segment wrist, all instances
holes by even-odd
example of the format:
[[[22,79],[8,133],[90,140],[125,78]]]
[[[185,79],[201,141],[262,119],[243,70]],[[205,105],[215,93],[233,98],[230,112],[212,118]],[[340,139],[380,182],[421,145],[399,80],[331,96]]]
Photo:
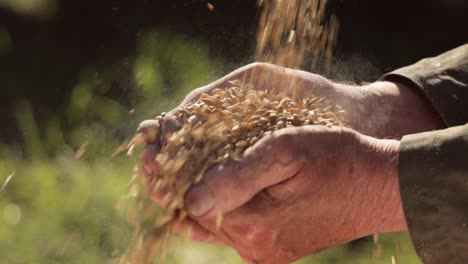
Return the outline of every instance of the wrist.
[[[380,202],[380,208],[383,209],[379,212],[381,221],[376,232],[391,232],[407,230],[407,226],[402,202],[399,183],[398,162],[400,141],[396,140],[379,140],[378,144],[380,145],[378,159],[378,169],[375,171],[380,171],[379,175],[375,175],[382,178],[381,185],[378,189],[379,190],[379,196],[376,200]]]
[[[368,103],[365,104],[366,110],[369,114],[370,123],[375,125],[376,132],[380,137],[393,138],[400,138],[405,135],[438,129],[445,127],[444,123],[439,115],[423,95],[418,91],[416,87],[411,87],[402,83],[396,83],[384,81],[378,81],[363,87],[367,96]]]
[[[391,232],[407,230],[400,192],[398,169],[398,161],[400,141],[388,139],[378,139],[357,133],[358,141],[362,143],[360,152],[356,154],[361,157],[359,162],[363,163],[362,172],[365,177],[364,185],[361,186],[363,193],[363,202],[360,206],[360,212],[358,221],[361,232],[361,236],[382,232]]]
[[[360,237],[381,232],[391,232],[407,230],[406,221],[403,209],[400,191],[398,169],[398,159],[399,155],[400,141],[389,139],[378,139],[355,132],[351,131],[351,140],[358,143],[353,149],[358,152],[352,152],[349,156],[356,158],[349,162],[353,164],[359,164],[353,175],[360,175],[349,184],[356,187],[354,191],[360,198],[356,200],[355,209],[356,237]],[[354,180],[361,178],[361,180]]]

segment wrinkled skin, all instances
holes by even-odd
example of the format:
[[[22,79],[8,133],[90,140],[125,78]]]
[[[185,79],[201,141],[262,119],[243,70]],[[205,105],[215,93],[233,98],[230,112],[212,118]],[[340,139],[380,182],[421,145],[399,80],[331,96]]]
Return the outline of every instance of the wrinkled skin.
[[[230,86],[229,81],[238,80],[252,84],[255,89],[272,91],[276,93],[281,92],[301,98],[320,97],[325,97],[333,103],[341,106],[349,115],[348,123],[351,128],[363,134],[379,138],[399,138],[404,135],[434,129],[434,122],[438,128],[444,126],[442,122],[432,108],[418,92],[416,88],[410,88],[401,83],[383,82],[376,82],[362,86],[358,86],[335,83],[319,75],[303,71],[291,69],[265,63],[252,63],[237,70],[205,86],[195,89],[185,97],[180,106],[197,99],[201,94],[209,92],[216,88],[225,88]],[[162,125],[162,134],[161,141],[165,140],[164,135],[178,128],[179,126],[169,111],[161,121]],[[161,143],[157,141],[148,143]]]
[[[183,228],[190,227],[192,239],[208,242],[226,244],[234,248],[248,263],[287,263],[323,249],[333,247],[363,236],[376,232],[406,230],[399,194],[396,164],[398,149],[398,140],[377,140],[357,133],[349,129],[318,127],[310,127],[291,128],[280,130],[265,138],[247,151],[243,161],[230,164],[221,170],[215,169],[208,173],[202,183],[191,190],[186,197],[189,211],[193,211],[191,219],[187,221],[185,226],[179,226],[179,231],[183,232]],[[221,228],[217,230],[214,223],[218,211],[226,214]],[[208,204],[207,211],[201,209],[201,204]],[[212,196],[212,203],[205,197],[207,193]]]
[[[318,126],[296,127],[279,130],[264,138],[247,150],[242,160],[230,163],[223,168],[215,168],[209,171],[201,183],[191,188],[185,197],[186,208],[191,215],[185,222],[176,226],[177,231],[186,234],[189,229],[189,237],[194,240],[227,245],[235,249],[248,263],[288,263],[324,249],[336,246],[372,233],[406,230],[406,224],[402,210],[398,182],[397,163],[399,140],[394,140],[403,135],[437,128],[442,125],[423,99],[403,85],[386,82],[378,82],[365,86],[349,86],[333,83],[320,76],[266,64],[253,64],[245,67],[205,87],[196,90],[189,94],[182,104],[194,100],[202,93],[223,85],[229,80],[238,79],[254,73],[269,72],[277,79],[273,83],[285,88],[292,78],[305,89],[299,96],[326,96],[341,105],[349,113],[349,128],[329,128]],[[168,115],[161,120],[162,138],[154,142],[150,142],[141,157],[143,168],[150,178],[158,175],[158,167],[153,160],[164,140],[164,135],[177,128],[178,124]],[[218,213],[225,214],[221,228],[217,229],[215,224]],[[163,194],[155,193],[153,197],[160,202]]]

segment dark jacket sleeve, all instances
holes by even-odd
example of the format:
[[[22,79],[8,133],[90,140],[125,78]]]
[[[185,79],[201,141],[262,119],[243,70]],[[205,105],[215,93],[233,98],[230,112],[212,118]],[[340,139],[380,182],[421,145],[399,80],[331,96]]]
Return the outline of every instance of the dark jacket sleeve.
[[[432,104],[449,128],[448,129],[405,136],[400,143],[399,168],[400,186],[404,210],[410,233],[416,249],[423,262],[427,264],[452,263],[468,263],[468,125],[459,126],[468,123],[468,43],[436,57],[422,60],[413,65],[402,68],[383,76],[383,80],[411,83],[418,88]]]
[[[399,158],[399,167],[400,187],[405,214],[412,240],[419,255],[426,264],[438,264],[443,263],[464,264],[468,263],[468,124],[442,130],[411,135],[404,137],[401,142]]]
[[[383,76],[381,79],[396,82],[411,83],[419,89],[433,105],[448,126],[464,125],[468,120],[468,43],[459,47],[442,54],[436,57],[424,59],[412,65],[398,69]]]

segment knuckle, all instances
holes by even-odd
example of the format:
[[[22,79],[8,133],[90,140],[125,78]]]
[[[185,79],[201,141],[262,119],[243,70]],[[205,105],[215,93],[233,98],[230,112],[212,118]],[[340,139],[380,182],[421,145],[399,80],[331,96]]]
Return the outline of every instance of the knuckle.
[[[298,156],[301,152],[298,149],[297,138],[296,140],[297,135],[290,133],[284,133],[280,135],[275,139],[275,148],[274,153],[276,153],[276,162],[280,163],[281,164],[289,164],[293,162]]]
[[[266,67],[270,64],[262,62],[261,62],[252,62],[254,63],[250,63],[244,67],[247,69],[253,69],[257,68]]]
[[[249,71],[253,70],[257,70],[262,71],[279,69],[284,68],[270,63],[262,62],[254,62],[245,66],[244,70]]]
[[[181,126],[180,122],[178,122],[176,118],[173,114],[170,113],[166,115],[163,120],[162,131],[163,134],[171,133],[179,129]]]
[[[148,119],[150,120],[145,120],[140,123],[138,129],[139,130],[146,130],[146,129],[159,126],[159,122],[158,121],[153,119]]]

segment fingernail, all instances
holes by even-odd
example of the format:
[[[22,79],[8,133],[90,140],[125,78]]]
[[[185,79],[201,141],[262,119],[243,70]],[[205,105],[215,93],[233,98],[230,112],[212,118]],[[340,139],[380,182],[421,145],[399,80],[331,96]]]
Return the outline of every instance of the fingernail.
[[[197,217],[202,215],[208,212],[214,205],[214,199],[213,195],[211,191],[207,185],[202,183],[189,190],[187,194],[185,199],[186,205],[186,209],[188,212],[190,214]]]

